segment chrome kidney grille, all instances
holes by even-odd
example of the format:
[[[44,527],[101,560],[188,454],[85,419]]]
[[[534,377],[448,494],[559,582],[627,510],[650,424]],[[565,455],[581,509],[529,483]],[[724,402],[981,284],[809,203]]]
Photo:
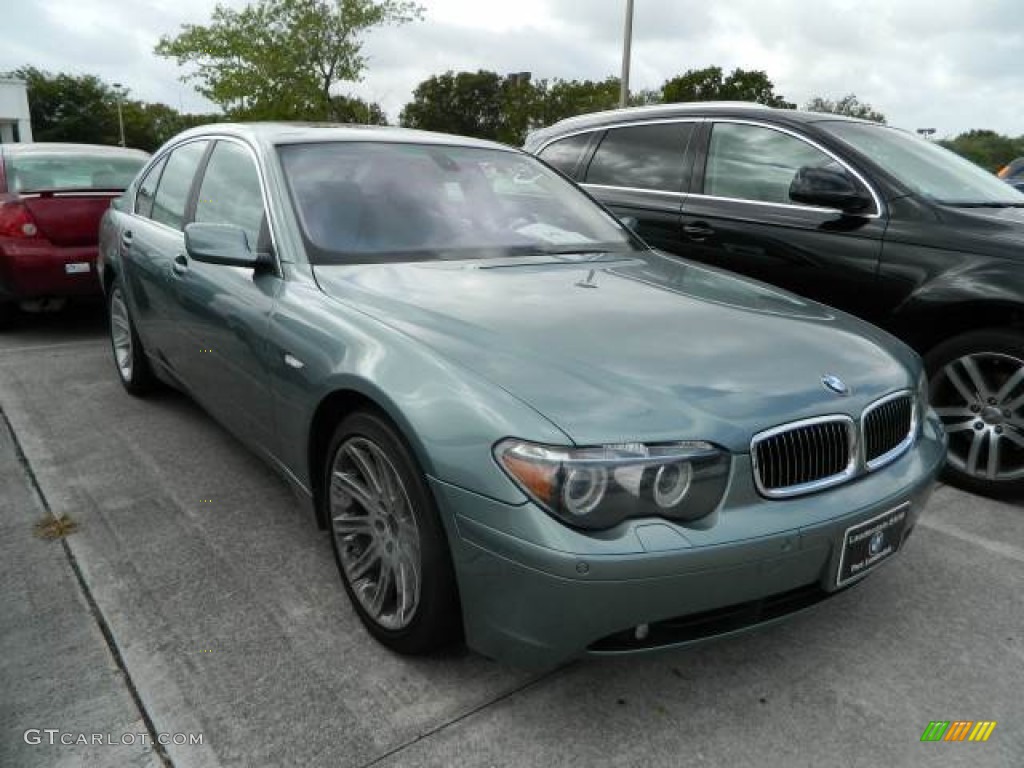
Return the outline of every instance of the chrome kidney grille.
[[[791,423],[759,434],[753,439],[752,452],[756,482],[759,491],[766,496],[780,498],[807,493],[841,483],[853,475],[857,464],[856,428],[853,420],[845,416],[829,416]]]
[[[798,421],[767,430],[754,436],[751,447],[755,482],[759,493],[770,498],[785,498],[819,491],[845,482],[863,471],[872,471],[893,461],[913,444],[917,428],[917,416],[913,393],[900,392],[872,403],[864,412],[860,425],[846,415],[834,415]]]
[[[862,421],[862,428],[865,445],[865,458],[867,469],[873,470],[888,463],[905,450],[913,440],[916,429],[916,412],[913,394],[904,392],[895,394],[876,402],[865,411]]]

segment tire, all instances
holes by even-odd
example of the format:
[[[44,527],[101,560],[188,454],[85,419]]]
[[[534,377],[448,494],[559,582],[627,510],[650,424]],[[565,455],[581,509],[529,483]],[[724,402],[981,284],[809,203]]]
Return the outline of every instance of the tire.
[[[133,324],[122,284],[119,278],[112,282],[107,299],[108,327],[114,361],[119,380],[128,393],[137,397],[145,396],[155,389],[157,382],[148,362],[144,349]]]
[[[381,414],[366,410],[353,413],[338,423],[329,445],[321,495],[338,568],[346,591],[362,623],[379,642],[400,654],[419,655],[435,652],[455,642],[461,636],[461,610],[447,538],[435,502],[423,474],[399,433]]]
[[[943,480],[963,489],[985,495],[1000,497],[1024,495],[1024,332],[1017,330],[991,329],[963,334],[937,346],[924,357],[929,374],[931,403],[945,425],[950,444]]]

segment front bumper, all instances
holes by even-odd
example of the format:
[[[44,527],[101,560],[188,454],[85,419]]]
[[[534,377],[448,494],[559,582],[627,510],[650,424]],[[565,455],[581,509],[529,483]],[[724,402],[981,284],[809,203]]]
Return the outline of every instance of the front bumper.
[[[96,271],[97,246],[56,246],[49,243],[26,243],[0,240],[0,301],[16,301],[40,298],[99,295],[101,290]]]
[[[675,646],[775,619],[837,592],[836,579],[846,529],[909,502],[904,542],[922,513],[945,457],[945,436],[934,416],[925,422],[922,436],[908,453],[880,471],[818,494],[781,501],[763,500],[753,487],[749,457],[736,456],[729,490],[721,508],[707,519],[683,527],[663,520],[631,520],[608,532],[585,533],[565,528],[532,504],[507,505],[434,480],[434,492],[446,516],[460,590],[468,645],[486,655],[521,666],[550,666],[584,653],[634,652]],[[628,640],[636,626],[652,625],[651,636],[632,645]],[[678,621],[697,614],[704,631],[694,633],[693,624]]]

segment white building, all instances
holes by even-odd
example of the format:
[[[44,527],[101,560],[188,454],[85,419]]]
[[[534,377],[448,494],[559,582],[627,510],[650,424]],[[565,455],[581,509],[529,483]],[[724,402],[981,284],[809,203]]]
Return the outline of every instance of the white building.
[[[26,84],[23,80],[0,78],[0,143],[31,142],[32,138],[30,115]]]

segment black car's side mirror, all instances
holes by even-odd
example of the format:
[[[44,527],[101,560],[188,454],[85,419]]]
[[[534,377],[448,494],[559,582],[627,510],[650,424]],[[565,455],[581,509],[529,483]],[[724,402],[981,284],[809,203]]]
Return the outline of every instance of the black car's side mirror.
[[[212,264],[255,269],[269,263],[266,255],[252,251],[249,246],[246,234],[241,228],[231,225],[211,223],[190,223],[184,229],[186,253],[195,261]]]
[[[629,215],[618,217],[619,222],[628,229],[634,232],[636,231],[640,223],[638,218],[634,216]]]
[[[845,213],[855,214],[863,212],[871,208],[872,200],[845,171],[840,169],[805,166],[798,170],[790,186],[789,195],[792,201],[803,204],[837,209]]]

